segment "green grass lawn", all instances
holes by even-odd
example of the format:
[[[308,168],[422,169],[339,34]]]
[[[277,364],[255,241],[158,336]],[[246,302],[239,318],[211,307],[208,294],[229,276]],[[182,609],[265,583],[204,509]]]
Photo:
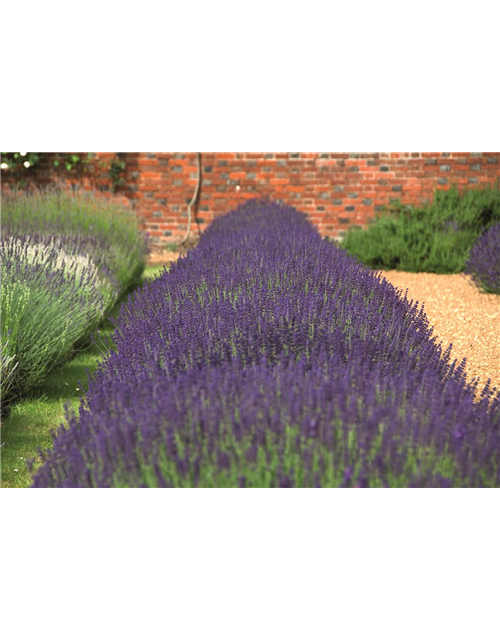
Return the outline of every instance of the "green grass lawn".
[[[96,369],[98,357],[102,354],[98,345],[94,345],[78,352],[72,360],[50,373],[43,383],[13,407],[10,413],[2,422],[0,444],[1,488],[29,487],[31,483],[31,475],[26,465],[27,459],[38,458],[38,448],[44,450],[52,446],[52,434],[64,420],[64,407],[67,403],[74,408],[78,407],[80,396],[87,391],[87,378],[86,369],[92,372]],[[146,268],[141,283],[147,278],[153,278],[163,270],[163,266]],[[101,335],[109,336],[113,330],[110,321],[105,321],[101,327]],[[40,464],[35,463],[33,473]],[[116,309],[123,300],[117,303]]]

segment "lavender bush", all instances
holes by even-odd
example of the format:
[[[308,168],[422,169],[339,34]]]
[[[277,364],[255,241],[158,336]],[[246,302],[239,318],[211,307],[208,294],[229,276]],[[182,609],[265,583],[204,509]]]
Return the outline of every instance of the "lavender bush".
[[[123,206],[99,197],[95,197],[93,193],[84,191],[66,192],[51,190],[27,192],[18,191],[2,193],[2,225],[4,234],[20,236],[27,234],[41,241],[57,238],[62,249],[73,255],[87,256],[101,272],[117,281],[121,290],[125,289],[139,278],[145,268],[147,253],[146,242],[139,232],[135,214]]]
[[[91,333],[103,318],[103,312],[117,296],[117,289],[107,280],[100,279],[98,270],[90,260],[65,254],[51,241],[30,244],[28,237],[3,237],[0,241],[0,254],[2,266],[2,284],[0,296],[2,357],[1,362],[1,391],[2,413],[6,412],[14,399],[40,382],[50,370],[69,356],[75,343]]]
[[[488,229],[477,241],[471,249],[469,258],[466,265],[465,273],[469,275],[478,288],[486,292],[500,294],[500,224],[496,224]]]
[[[487,385],[476,403],[474,385],[466,384],[463,363],[450,362],[449,352],[436,343],[422,306],[397,292],[381,275],[368,269],[334,245],[323,241],[306,218],[291,207],[253,200],[232,213],[213,222],[199,244],[158,279],[148,283],[121,308],[113,338],[116,348],[103,358],[77,415],[69,417],[36,477],[33,486],[498,486],[500,413],[498,395]]]

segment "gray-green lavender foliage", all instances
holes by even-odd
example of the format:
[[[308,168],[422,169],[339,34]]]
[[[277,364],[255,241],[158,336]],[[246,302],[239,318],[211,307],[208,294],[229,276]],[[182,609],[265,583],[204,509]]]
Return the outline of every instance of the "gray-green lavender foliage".
[[[2,261],[0,370],[2,413],[6,412],[14,400],[41,382],[48,372],[66,359],[89,338],[90,334],[109,313],[119,297],[138,279],[144,270],[147,252],[145,240],[139,232],[135,215],[123,207],[89,193],[71,193],[49,190],[29,192],[15,191],[2,194],[2,237],[0,255]]]

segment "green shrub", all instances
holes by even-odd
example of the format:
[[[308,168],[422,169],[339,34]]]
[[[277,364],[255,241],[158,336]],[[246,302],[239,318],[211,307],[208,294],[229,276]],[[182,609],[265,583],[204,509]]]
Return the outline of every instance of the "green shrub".
[[[349,230],[341,244],[344,249],[367,265],[375,269],[394,269],[411,272],[456,273],[463,272],[472,246],[485,229],[500,221],[500,190],[492,188],[466,191],[461,195],[455,187],[447,191],[436,191],[434,202],[430,205],[418,207],[403,206],[400,202],[386,208],[385,213],[377,217],[367,230],[357,228]]]

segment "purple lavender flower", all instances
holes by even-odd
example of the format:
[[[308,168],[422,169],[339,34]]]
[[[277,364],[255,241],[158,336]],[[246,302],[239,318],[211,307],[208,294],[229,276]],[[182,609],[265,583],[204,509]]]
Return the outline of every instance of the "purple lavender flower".
[[[500,223],[490,227],[486,232],[481,235],[472,248],[465,269],[465,273],[469,275],[477,287],[489,293],[495,293],[500,294]]]

